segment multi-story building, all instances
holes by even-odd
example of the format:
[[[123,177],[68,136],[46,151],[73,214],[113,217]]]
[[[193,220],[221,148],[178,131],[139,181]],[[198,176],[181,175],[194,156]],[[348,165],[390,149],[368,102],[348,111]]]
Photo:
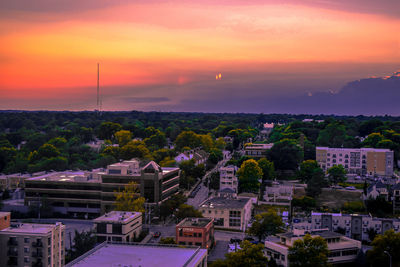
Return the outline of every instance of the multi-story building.
[[[393,228],[395,232],[400,232],[400,219],[384,218],[375,218],[371,216],[367,215],[350,214],[332,213],[324,213],[312,212],[311,217],[311,229],[315,230],[322,229],[328,229],[331,231],[338,231],[340,230],[344,232],[346,236],[358,240],[362,240],[371,241],[369,238],[369,233],[370,229],[374,230],[376,234],[382,234],[386,231]]]
[[[399,213],[400,211],[400,183],[397,183],[391,187],[392,197],[393,209],[393,213]]]
[[[179,189],[180,168],[161,168],[159,165],[152,161],[142,168],[139,167],[139,162],[135,160],[131,160],[109,165],[105,171],[79,172],[64,172],[47,174],[25,180],[25,205],[31,205],[36,206],[41,202],[46,201],[53,210],[59,212],[69,214],[73,216],[80,215],[94,218],[109,211],[113,210],[115,203],[115,196],[116,192],[123,190],[125,186],[131,183],[135,183],[138,191],[137,195],[145,198],[146,202],[156,206],[171,196],[177,193]]]
[[[52,224],[13,224],[9,227],[0,231],[0,266],[9,266],[56,267],[60,267],[65,265],[65,249],[64,245],[65,233],[65,226],[60,223]]]
[[[238,230],[245,231],[251,218],[252,207],[252,203],[251,198],[233,198],[216,197],[205,200],[201,205],[199,209],[202,213],[204,217],[210,218],[214,218],[214,225],[218,227]]]
[[[9,227],[10,225],[11,217],[11,213],[9,212],[0,212],[0,230],[2,230]]]
[[[95,225],[97,239],[98,243],[106,241],[127,242],[133,242],[140,234],[142,230],[142,212],[131,212],[115,211],[111,211],[98,218],[93,221]]]
[[[250,144],[246,144],[244,149],[246,157],[247,156],[257,158],[261,158],[266,157],[266,154],[269,149],[271,149],[274,144],[273,143],[267,144],[258,144],[252,143]]]
[[[212,218],[186,218],[176,225],[176,243],[179,245],[190,245],[199,246],[204,249],[208,249],[212,247],[214,243],[214,226]]]
[[[238,193],[238,179],[236,175],[237,169],[237,167],[232,165],[228,165],[230,166],[222,167],[219,169],[220,177],[220,190],[222,190],[226,188],[230,188],[231,189],[236,193]]]
[[[289,185],[279,184],[274,183],[270,186],[265,186],[264,197],[264,201],[268,202],[267,204],[288,205],[290,205],[292,198],[294,190],[294,186],[293,185]]]
[[[66,267],[87,267],[132,266],[152,266],[175,267],[207,267],[207,249],[202,249],[198,247],[185,247],[170,245],[149,244],[129,243],[117,243],[105,242],[67,264]]]
[[[333,166],[338,165],[342,165],[350,175],[351,174],[366,176],[376,176],[391,177],[393,176],[394,156],[393,151],[388,149],[364,148],[340,148],[318,147],[316,149],[316,159],[322,169],[326,171]]]
[[[339,264],[355,262],[358,254],[361,248],[361,242],[344,236],[338,233],[326,230],[320,230],[318,231],[311,231],[309,234],[313,237],[319,236],[326,240],[327,242],[329,252],[328,257],[328,262],[331,264]],[[303,230],[295,230],[291,232],[281,234],[277,234],[278,240],[274,241],[265,241],[265,250],[268,258],[274,258],[278,266],[288,267],[290,264],[288,257],[289,253],[289,248],[293,246],[294,241],[301,239],[305,236],[306,232]]]

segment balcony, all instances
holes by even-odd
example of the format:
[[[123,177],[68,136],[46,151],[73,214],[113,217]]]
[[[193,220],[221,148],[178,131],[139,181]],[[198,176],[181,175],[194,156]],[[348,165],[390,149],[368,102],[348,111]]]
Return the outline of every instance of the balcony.
[[[18,241],[14,239],[9,239],[8,243],[7,241],[8,246],[18,246]]]
[[[40,261],[32,263],[32,267],[43,267],[43,263]]]
[[[40,241],[36,241],[38,242],[32,242],[32,246],[37,248],[38,247],[43,247],[43,243]]]
[[[18,254],[18,251],[16,250],[8,250],[7,255],[10,256],[16,256],[17,258]]]
[[[32,253],[32,257],[41,258],[43,257],[43,255],[42,251],[33,251]]]
[[[8,262],[7,260],[7,265],[10,266],[18,266],[18,262],[17,258],[9,258]]]

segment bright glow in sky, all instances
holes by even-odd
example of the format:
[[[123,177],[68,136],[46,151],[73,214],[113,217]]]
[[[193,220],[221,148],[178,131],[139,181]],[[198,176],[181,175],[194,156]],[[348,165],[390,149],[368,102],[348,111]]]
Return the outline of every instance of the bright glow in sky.
[[[0,6],[0,109],[93,109],[95,105],[95,95],[97,63],[100,62],[100,83],[102,87],[104,108],[110,110],[132,109],[153,110],[191,110],[180,105],[187,99],[224,96],[227,92],[246,98],[249,93],[266,97],[276,94],[276,88],[285,87],[279,92],[287,94],[329,90],[333,87],[339,87],[351,79],[361,78],[373,75],[389,74],[400,61],[400,17],[393,16],[391,8],[373,13],[374,6],[361,8],[357,12],[352,3],[335,6],[316,4],[312,1],[285,1],[284,5],[276,1],[249,1],[225,1],[217,5],[212,1],[147,1],[140,3],[102,0],[96,1],[60,1],[58,6],[54,6],[57,1],[41,0],[27,6],[28,1],[16,0],[14,4]],[[222,80],[216,82],[215,73],[224,73]],[[246,86],[248,89],[232,88],[233,84]]]

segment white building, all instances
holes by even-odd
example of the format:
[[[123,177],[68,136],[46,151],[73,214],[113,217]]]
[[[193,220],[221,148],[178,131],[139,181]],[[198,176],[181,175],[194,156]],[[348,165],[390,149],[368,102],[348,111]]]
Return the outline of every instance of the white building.
[[[367,199],[376,199],[377,197],[381,197],[388,201],[389,197],[389,192],[387,186],[380,181],[378,181],[378,182],[374,184],[369,186],[367,189],[367,195],[364,197]]]
[[[328,262],[331,264],[350,263],[355,261],[361,248],[361,242],[356,240],[351,239],[340,234],[326,230],[321,230],[319,231],[313,231],[309,233],[313,237],[319,236],[325,239],[327,242],[329,252],[328,257]],[[305,236],[305,230],[293,230],[295,231],[277,235],[279,239],[275,241],[265,241],[265,250],[268,258],[274,258],[277,264],[286,267],[290,265],[288,258],[290,248],[296,240],[301,239]]]
[[[324,171],[328,171],[328,169],[336,165],[342,165],[346,170],[350,174],[366,176],[376,176],[391,177],[393,176],[394,154],[392,150],[387,149],[365,148],[340,148],[316,147],[316,159],[320,166]]]
[[[245,231],[251,218],[251,214],[253,205],[251,198],[236,198],[214,197],[207,200],[200,204],[199,210],[202,212],[203,217],[213,218],[215,226],[218,227],[238,230]]]
[[[272,186],[266,186],[265,188],[264,197],[264,201],[266,201],[268,205],[269,204],[285,204],[290,205],[290,203],[292,199],[294,190],[294,186],[292,185],[274,184],[273,182]]]
[[[328,229],[332,231],[344,230],[346,236],[358,240],[363,240],[370,241],[368,233],[369,229],[373,229],[378,234],[384,234],[387,230],[392,229],[396,232],[400,232],[400,219],[384,218],[375,218],[371,216],[367,215],[350,214],[332,213],[326,213],[312,212],[311,217],[311,229],[315,230],[322,229]]]
[[[230,165],[229,166],[223,167],[222,166],[219,170],[220,174],[220,190],[227,188],[232,189],[236,194],[238,191],[238,179],[236,175],[236,173],[238,169],[236,166]]]
[[[244,149],[246,157],[247,156],[257,158],[261,158],[266,157],[266,154],[269,149],[271,149],[274,144],[273,143],[267,144],[258,144],[252,143],[250,144],[246,144]]]
[[[104,215],[93,220],[95,226],[97,238],[98,242],[110,241],[121,242],[133,242],[140,234],[142,230],[142,213],[140,212],[112,211]]]
[[[174,158],[177,163],[180,163],[184,161],[191,160],[193,159],[195,161],[195,165],[204,164],[205,164],[208,158],[208,153],[207,153],[199,148],[197,148],[195,149],[189,150],[181,153]]]

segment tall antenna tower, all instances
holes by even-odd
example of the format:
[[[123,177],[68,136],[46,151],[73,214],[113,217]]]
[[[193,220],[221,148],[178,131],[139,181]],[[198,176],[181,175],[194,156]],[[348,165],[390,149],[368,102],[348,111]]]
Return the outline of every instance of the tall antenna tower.
[[[101,109],[100,98],[99,83],[99,63],[97,63],[97,109],[99,113]]]

